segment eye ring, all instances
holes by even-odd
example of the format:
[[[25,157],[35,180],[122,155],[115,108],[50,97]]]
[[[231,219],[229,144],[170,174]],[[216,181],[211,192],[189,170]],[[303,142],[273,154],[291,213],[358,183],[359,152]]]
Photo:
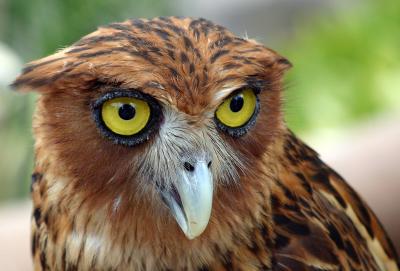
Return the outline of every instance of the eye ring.
[[[162,110],[160,104],[156,100],[156,99],[149,95],[133,89],[114,89],[111,91],[106,93],[92,103],[91,107],[94,120],[101,134],[108,139],[110,139],[113,143],[128,146],[135,146],[148,140],[153,132],[158,129],[160,123],[162,118]],[[134,98],[143,101],[147,103],[150,111],[147,123],[144,126],[140,131],[132,135],[127,135],[119,134],[111,130],[104,121],[102,114],[102,109],[104,104],[112,100],[121,98]],[[127,116],[133,112],[123,112],[117,111]],[[122,119],[124,116],[120,114]]]
[[[241,137],[245,134],[255,125],[258,114],[260,110],[260,106],[259,99],[258,95],[259,91],[250,87],[244,87],[235,91],[224,100],[219,106],[215,112],[214,117],[214,121],[218,129],[222,131],[235,138]],[[232,101],[229,104],[230,110],[235,113],[241,110],[243,106],[243,101],[242,99],[234,101],[233,99],[244,92],[250,90],[254,96],[254,109],[248,119],[242,124],[234,127],[230,126],[223,122],[218,118],[217,113],[221,106],[228,101]]]

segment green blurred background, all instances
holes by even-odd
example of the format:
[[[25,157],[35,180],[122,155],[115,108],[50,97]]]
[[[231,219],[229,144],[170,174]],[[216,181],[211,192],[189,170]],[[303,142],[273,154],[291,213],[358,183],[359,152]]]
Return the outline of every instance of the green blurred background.
[[[247,1],[245,6],[234,1],[203,1],[195,1],[117,0],[113,1],[93,0],[46,1],[0,0],[0,42],[14,53],[22,63],[45,56],[74,42],[100,25],[135,17],[150,17],[162,15],[186,15],[207,17],[232,29],[238,34],[245,34],[262,41],[285,56],[293,62],[294,68],[288,73],[285,94],[285,113],[290,127],[296,132],[306,136],[311,133],[330,133],[383,113],[398,112],[400,101],[400,1],[341,1],[327,5],[319,1],[254,1],[255,8],[249,8],[253,1]],[[30,176],[33,163],[31,126],[31,118],[35,94],[22,95],[14,93],[5,87],[8,77],[0,87],[0,201],[28,197]],[[10,67],[0,61],[0,73],[6,73]]]

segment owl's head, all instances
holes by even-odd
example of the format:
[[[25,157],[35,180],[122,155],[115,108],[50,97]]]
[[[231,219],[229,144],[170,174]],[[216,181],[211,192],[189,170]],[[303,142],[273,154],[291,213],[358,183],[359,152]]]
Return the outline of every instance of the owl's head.
[[[282,128],[280,105],[283,72],[290,67],[290,63],[273,51],[251,40],[237,37],[222,27],[203,19],[196,19],[171,17],[148,20],[131,20],[102,27],[72,45],[48,57],[29,63],[14,83],[14,87],[21,90],[35,89],[40,93],[34,122],[37,166],[56,179],[67,180],[67,185],[89,202],[110,207],[110,212],[117,212],[119,208],[150,208],[155,216],[173,216],[187,237],[191,239],[201,234],[208,224],[215,201],[216,194],[239,190],[246,185],[247,179],[260,177],[260,163],[270,144],[279,134]],[[230,204],[228,195],[223,204]]]

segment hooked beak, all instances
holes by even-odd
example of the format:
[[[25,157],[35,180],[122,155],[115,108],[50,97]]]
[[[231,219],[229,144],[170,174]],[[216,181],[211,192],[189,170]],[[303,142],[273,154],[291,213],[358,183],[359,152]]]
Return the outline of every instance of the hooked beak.
[[[208,224],[211,215],[213,192],[213,183],[212,174],[210,168],[210,162],[204,161],[197,161],[194,163],[190,163],[186,162],[179,175],[180,177],[170,190],[161,191],[162,197],[180,227],[188,239],[193,239],[199,236],[205,229]]]

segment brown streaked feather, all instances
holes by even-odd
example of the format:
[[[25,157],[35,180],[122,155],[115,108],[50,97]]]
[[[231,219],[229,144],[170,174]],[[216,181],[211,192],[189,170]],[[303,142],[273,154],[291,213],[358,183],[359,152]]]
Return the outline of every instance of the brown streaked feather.
[[[276,250],[275,254],[283,265],[294,266],[300,270],[356,270],[398,270],[395,251],[382,227],[372,212],[354,191],[344,181],[340,176],[321,161],[316,153],[295,137],[293,134],[289,133],[284,144],[284,157],[280,166],[281,171],[272,189],[274,219],[276,232],[287,241]]]

